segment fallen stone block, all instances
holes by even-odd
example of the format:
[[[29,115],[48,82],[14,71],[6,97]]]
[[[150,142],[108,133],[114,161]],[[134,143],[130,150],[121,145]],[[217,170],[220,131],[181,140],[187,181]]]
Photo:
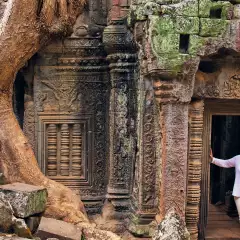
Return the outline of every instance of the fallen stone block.
[[[3,193],[0,193],[0,232],[8,232],[11,228],[13,224],[13,220],[14,218],[13,214],[13,210],[11,206],[7,200],[6,201],[5,197]]]
[[[171,210],[165,217],[159,225],[154,237],[153,236],[153,240],[190,240],[190,235],[182,219],[176,214],[174,210]]]
[[[2,193],[5,195],[5,199],[9,202],[12,207],[14,214],[15,217],[24,218],[37,214],[44,212],[46,206],[47,200],[47,191],[45,188],[21,183],[12,183],[14,184],[0,185],[0,193]]]
[[[82,228],[66,222],[50,218],[48,218],[42,217],[38,230],[35,236],[41,238],[41,240],[56,238],[60,240],[71,240],[69,239],[77,240],[81,240],[82,238]]]

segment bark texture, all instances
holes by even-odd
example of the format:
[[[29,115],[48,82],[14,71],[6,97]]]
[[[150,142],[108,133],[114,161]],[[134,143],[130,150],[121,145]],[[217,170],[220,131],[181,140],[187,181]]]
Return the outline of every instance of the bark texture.
[[[5,181],[9,183],[16,182],[22,182],[46,187],[49,193],[46,215],[76,224],[81,223],[89,223],[85,214],[84,207],[78,196],[77,196],[68,188],[45,177],[40,170],[33,152],[17,121],[12,108],[12,94],[13,84],[17,71],[24,65],[26,61],[38,51],[40,47],[48,41],[52,35],[57,33],[66,34],[78,15],[84,4],[83,0],[8,0],[6,1],[0,0],[0,77],[0,170],[4,175]]]

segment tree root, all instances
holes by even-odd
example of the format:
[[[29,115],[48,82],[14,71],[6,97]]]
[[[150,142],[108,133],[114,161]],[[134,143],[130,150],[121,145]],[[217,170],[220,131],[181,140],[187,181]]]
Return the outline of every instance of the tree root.
[[[46,211],[46,216],[76,224],[83,223],[89,223],[83,204],[80,199],[72,190],[61,184],[51,180],[44,176],[39,167],[31,147],[23,133],[12,111],[5,111],[5,114],[0,115],[0,172],[2,172],[4,176],[4,182],[9,183],[20,182],[33,185],[42,186],[48,190],[48,199]]]

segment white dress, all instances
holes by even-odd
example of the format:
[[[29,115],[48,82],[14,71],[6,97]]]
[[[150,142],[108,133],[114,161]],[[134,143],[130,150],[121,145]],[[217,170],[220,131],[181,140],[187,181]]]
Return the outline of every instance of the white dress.
[[[226,168],[230,168],[235,167],[235,180],[233,189],[233,193],[232,195],[236,197],[240,197],[240,155],[238,155],[228,160],[223,160],[215,158],[214,157],[212,163],[220,167]]]

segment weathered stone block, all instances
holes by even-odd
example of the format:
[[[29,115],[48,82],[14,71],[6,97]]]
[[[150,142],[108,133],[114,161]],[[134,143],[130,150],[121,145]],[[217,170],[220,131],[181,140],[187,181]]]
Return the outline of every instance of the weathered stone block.
[[[214,19],[214,16],[211,16],[210,11],[216,9],[214,10],[218,9],[221,11],[221,15],[219,18],[223,20],[226,19],[231,19],[231,15],[232,7],[233,6],[230,2],[216,1],[214,2],[210,0],[200,0],[199,3],[199,17],[208,18]]]
[[[208,18],[210,15],[210,9],[212,5],[212,4],[211,0],[199,0],[199,17],[201,17]]]
[[[12,225],[14,217],[13,215],[13,211],[11,206],[10,205],[8,201],[6,201],[4,194],[0,193],[0,232],[8,232]]]
[[[218,19],[214,19],[200,18],[200,36],[208,37],[209,36],[215,37],[220,36],[226,31],[227,31],[227,27],[229,23],[229,21],[227,20]]]
[[[203,55],[200,53],[204,52],[204,49],[203,48],[205,43],[207,39],[203,37],[196,35],[191,35],[189,39],[189,54],[194,55]]]
[[[163,220],[159,225],[155,235],[153,238],[153,240],[190,240],[190,235],[184,223],[180,217],[172,210],[167,214]]]
[[[199,32],[199,18],[197,17],[189,17],[177,16],[176,19],[176,32],[182,34],[198,34]]]
[[[58,220],[50,218],[45,218],[44,216],[41,220],[36,236],[41,238],[42,239],[52,238],[56,238],[60,240],[65,240],[69,239],[76,240],[80,240],[82,236],[82,229],[79,227],[72,224],[68,223]]]
[[[15,217],[24,218],[40,213],[44,212],[46,206],[47,198],[47,191],[45,188],[41,187],[34,186],[21,183],[13,183],[15,184],[1,185],[0,188],[0,193],[2,193],[5,195],[5,199],[9,202],[13,209]]]
[[[150,27],[157,32],[157,34],[163,35],[168,34],[174,34],[176,32],[175,23],[175,22],[172,16],[170,15],[165,15],[160,17],[158,16],[152,16],[151,19],[151,25]]]
[[[160,35],[153,37],[154,50],[155,50],[157,54],[161,55],[163,53],[178,53],[179,51],[179,47],[180,35],[178,34],[166,34],[165,36],[161,35]]]

